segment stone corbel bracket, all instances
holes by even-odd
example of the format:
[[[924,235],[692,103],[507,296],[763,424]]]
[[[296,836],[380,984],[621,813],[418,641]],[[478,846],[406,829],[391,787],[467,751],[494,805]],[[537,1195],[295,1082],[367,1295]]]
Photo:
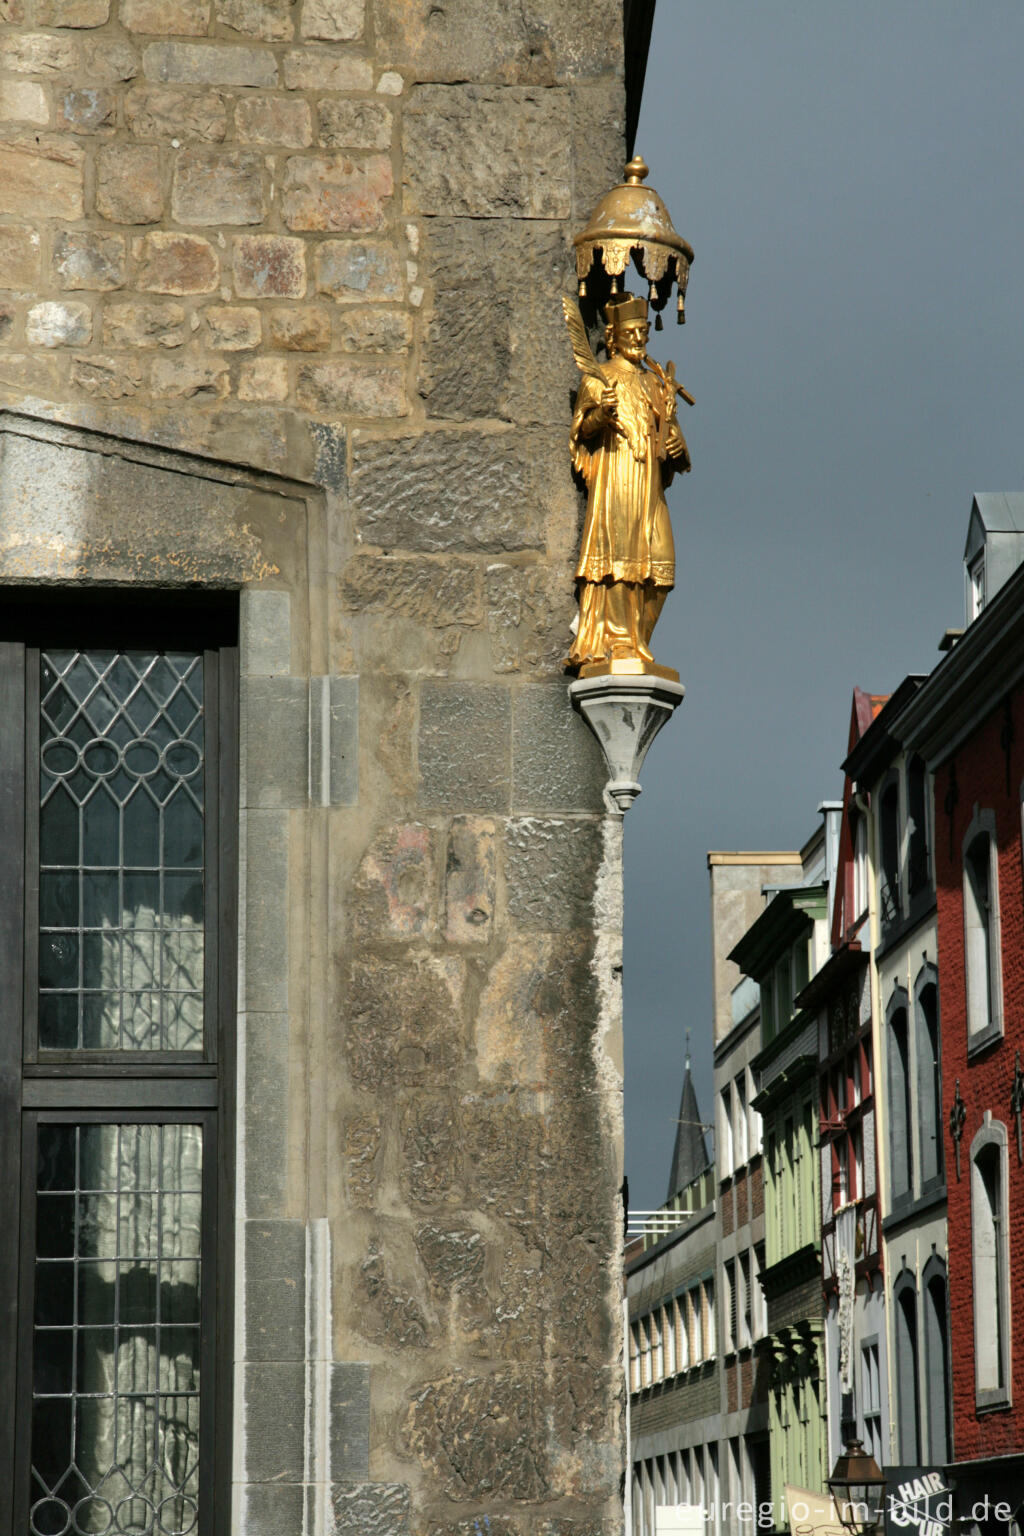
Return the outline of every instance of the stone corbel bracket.
[[[578,678],[569,685],[569,694],[573,707],[582,715],[601,746],[610,774],[604,790],[605,805],[611,814],[624,815],[641,791],[638,775],[653,740],[681,703],[685,692],[683,684],[659,677],[638,675]]]

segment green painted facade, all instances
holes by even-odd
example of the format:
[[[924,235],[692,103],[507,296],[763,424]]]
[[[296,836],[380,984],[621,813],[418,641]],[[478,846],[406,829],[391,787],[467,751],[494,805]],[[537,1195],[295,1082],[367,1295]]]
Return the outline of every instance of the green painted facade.
[[[763,1118],[766,1266],[763,1274],[771,1355],[770,1430],[772,1493],[777,1512],[787,1484],[821,1492],[829,1470],[825,1395],[824,1314],[821,1280],[821,1196],[818,1147],[816,1014],[799,1006],[799,995],[825,954],[826,886],[817,884],[778,891],[731,956],[761,987],[761,1050],[754,1064],[763,1086],[753,1104]]]

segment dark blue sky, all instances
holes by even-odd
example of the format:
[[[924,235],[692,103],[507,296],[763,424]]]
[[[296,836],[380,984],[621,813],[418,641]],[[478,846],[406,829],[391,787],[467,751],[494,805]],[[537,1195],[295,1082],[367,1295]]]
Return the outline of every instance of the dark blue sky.
[[[943,629],[963,622],[962,550],[973,491],[1024,488],[1024,15],[1020,4],[860,0],[856,6],[728,0],[659,0],[637,143],[680,232],[695,248],[684,329],[668,322],[654,351],[675,361],[698,406],[680,408],[695,467],[670,493],[677,548],[677,585],[654,638],[658,660],[679,667],[688,697],[644,765],[643,794],[627,817],[625,986],[627,1165],[634,1206],[655,1206],[665,1197],[688,1026],[702,1111],[711,1119],[710,964],[707,849],[798,847],[814,827],[818,802],[839,796],[852,687],[887,692],[908,672],[932,669]]]

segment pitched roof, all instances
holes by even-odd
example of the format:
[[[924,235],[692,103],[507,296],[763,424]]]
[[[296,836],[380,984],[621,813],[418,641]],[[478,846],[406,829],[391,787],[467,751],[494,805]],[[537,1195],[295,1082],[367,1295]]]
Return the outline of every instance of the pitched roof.
[[[666,1197],[668,1201],[694,1181],[711,1163],[693,1081],[689,1053],[687,1053],[668,1192]]]

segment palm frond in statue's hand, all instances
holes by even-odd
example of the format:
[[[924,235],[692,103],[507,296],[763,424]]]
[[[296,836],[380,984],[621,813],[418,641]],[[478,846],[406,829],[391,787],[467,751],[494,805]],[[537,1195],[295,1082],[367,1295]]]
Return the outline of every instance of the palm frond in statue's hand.
[[[563,311],[569,332],[574,358],[581,374],[585,377],[592,377],[607,383],[607,376],[594,355],[580,310],[574,301],[564,296],[562,300]]]

